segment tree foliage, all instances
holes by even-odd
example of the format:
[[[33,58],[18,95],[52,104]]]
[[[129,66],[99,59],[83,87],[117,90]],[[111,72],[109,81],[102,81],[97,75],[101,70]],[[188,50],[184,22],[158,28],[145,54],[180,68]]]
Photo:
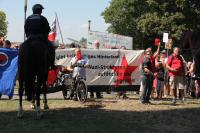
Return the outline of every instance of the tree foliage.
[[[2,11],[0,11],[0,36],[6,36],[7,32],[7,27],[6,14]]]
[[[110,23],[111,24],[108,30],[110,32],[127,36],[129,36],[133,37],[134,43],[134,48],[137,48],[137,46],[135,42],[139,42],[141,40],[142,34],[139,30],[138,32],[136,20],[143,12],[145,7],[141,4],[144,3],[140,0],[112,0],[109,7],[108,6],[102,14],[104,18],[106,23]]]
[[[82,37],[79,42],[81,43],[79,44],[86,44],[87,43],[87,39],[83,37]]]
[[[106,8],[102,14],[104,18],[106,23],[110,23],[112,25],[108,29],[109,32],[111,32],[128,36],[132,36],[134,41],[135,49],[148,47],[150,45],[148,40],[152,40],[153,43],[155,37],[162,37],[163,32],[169,32],[173,40],[177,43],[179,42],[183,32],[187,30],[200,31],[200,2],[197,0],[112,0],[109,7]]]

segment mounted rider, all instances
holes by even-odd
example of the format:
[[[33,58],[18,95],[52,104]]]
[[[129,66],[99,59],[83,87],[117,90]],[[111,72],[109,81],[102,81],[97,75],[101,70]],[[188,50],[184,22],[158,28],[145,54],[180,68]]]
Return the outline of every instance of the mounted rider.
[[[44,8],[41,4],[35,4],[32,8],[33,14],[31,15],[26,19],[24,27],[27,40],[36,39],[42,39],[40,40],[46,42],[48,48],[50,61],[50,66],[53,67],[54,67],[55,52],[55,48],[51,42],[49,42],[48,37],[50,31],[50,27],[48,21],[45,17],[41,15]]]

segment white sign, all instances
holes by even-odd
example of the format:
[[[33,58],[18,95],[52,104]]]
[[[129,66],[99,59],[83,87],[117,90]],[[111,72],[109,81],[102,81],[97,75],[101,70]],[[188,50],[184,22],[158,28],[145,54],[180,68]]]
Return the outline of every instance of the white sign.
[[[140,85],[141,77],[140,64],[141,66],[144,57],[143,50],[125,50],[111,49],[113,50],[107,49],[82,49],[82,55],[86,56],[89,60],[89,66],[86,70],[86,79],[87,85]],[[69,66],[71,60],[75,53],[74,49],[60,49],[56,50],[56,64],[58,65]]]
[[[114,34],[110,34],[102,32],[93,31],[89,31],[88,34],[87,44],[87,48],[94,48],[94,44],[95,40],[98,40],[100,43],[100,48],[107,48],[105,49],[118,48],[125,47],[127,49],[132,49],[133,47],[133,39],[134,38],[125,36]]]
[[[163,33],[163,42],[168,42],[168,35],[170,34],[166,33]]]

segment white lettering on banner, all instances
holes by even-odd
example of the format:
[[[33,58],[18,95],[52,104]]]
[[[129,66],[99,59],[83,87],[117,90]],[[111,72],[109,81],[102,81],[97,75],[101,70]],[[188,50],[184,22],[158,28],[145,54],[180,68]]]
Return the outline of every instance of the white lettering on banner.
[[[140,67],[139,67],[142,63],[144,57],[143,52],[143,50],[129,50],[107,49],[81,49],[82,53],[82,55],[87,56],[89,60],[89,66],[86,70],[86,74],[87,82],[88,85],[140,85],[141,77]],[[56,50],[56,65],[58,65],[69,66],[71,60],[74,56],[74,50],[73,48],[71,49],[61,49]]]

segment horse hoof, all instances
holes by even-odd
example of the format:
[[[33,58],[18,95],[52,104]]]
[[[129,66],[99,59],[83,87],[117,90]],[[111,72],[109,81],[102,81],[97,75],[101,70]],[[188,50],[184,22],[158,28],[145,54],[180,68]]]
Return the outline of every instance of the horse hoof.
[[[37,120],[41,119],[43,115],[43,113],[41,112],[37,112],[36,117]]]
[[[44,110],[48,110],[49,108],[48,104],[44,104]]]
[[[17,118],[21,119],[22,117],[23,119],[23,112],[18,112],[17,114]]]
[[[31,109],[36,109],[36,105],[35,104],[31,104],[30,108],[31,106]]]

